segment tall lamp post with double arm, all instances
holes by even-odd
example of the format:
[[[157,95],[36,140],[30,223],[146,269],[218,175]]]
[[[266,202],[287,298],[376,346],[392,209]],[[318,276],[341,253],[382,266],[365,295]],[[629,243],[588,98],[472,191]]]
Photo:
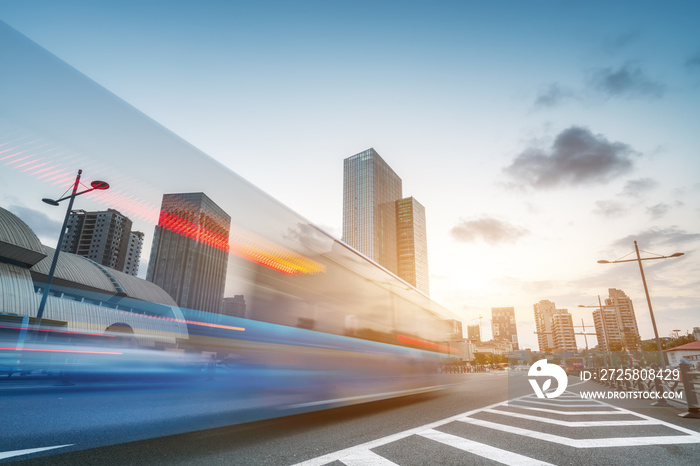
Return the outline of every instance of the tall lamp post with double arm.
[[[603,332],[602,334],[604,342],[599,341],[599,345],[603,352],[603,360],[606,367],[608,366],[608,352],[610,348],[609,345],[609,338],[605,318],[605,314],[603,306],[601,300],[600,295],[598,295],[598,306],[578,305],[578,307],[585,308],[599,308],[600,316]],[[614,366],[613,361],[611,354],[610,359],[610,364]]]
[[[71,194],[56,200],[48,198],[43,198],[42,201],[53,206],[58,206],[60,202],[68,199],[69,201],[61,230],[59,235],[57,247],[54,253],[47,280],[42,296],[38,310],[35,325],[38,327],[41,323],[53,278],[57,264],[60,250],[65,233],[75,197],[96,190],[105,190],[109,188],[109,184],[103,181],[91,181],[91,187],[79,192],[78,191],[82,170],[78,170]]]
[[[634,241],[636,257],[635,259],[622,259],[613,261],[599,260],[598,263],[602,264],[606,264],[626,262],[638,262],[650,314],[660,360],[663,368],[665,369],[666,365],[656,324],[652,308],[652,306],[648,289],[642,264],[642,261],[671,258],[682,256],[684,253],[680,252],[665,256],[648,257],[642,258],[639,251],[637,241]]]

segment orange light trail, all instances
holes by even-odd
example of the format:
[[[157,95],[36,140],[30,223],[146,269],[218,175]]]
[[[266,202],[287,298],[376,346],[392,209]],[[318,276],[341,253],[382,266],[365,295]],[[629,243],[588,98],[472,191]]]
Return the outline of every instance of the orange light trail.
[[[436,343],[415,338],[402,335],[397,335],[398,342],[407,344],[417,346],[428,348],[444,352],[451,353],[452,349],[448,346],[442,345]]]
[[[313,274],[325,272],[326,268],[325,266],[313,260],[266,239],[236,227],[232,233],[231,248],[232,253],[244,259],[267,267],[289,275],[306,274]]]
[[[151,224],[158,222],[161,227],[252,262],[289,275],[322,273],[326,270],[325,266],[302,255],[242,228],[236,229],[229,240],[222,231],[217,231],[209,226],[199,224],[169,211],[159,211],[158,207],[131,194],[113,188],[92,198],[94,201],[120,212],[129,217],[143,220]],[[66,162],[73,160],[85,165],[91,165],[92,160],[64,150],[51,143],[36,139],[15,138],[15,140],[4,143],[0,147],[8,147],[0,152],[0,161],[14,170],[18,170],[38,180],[55,185],[66,186],[72,184],[75,170],[66,168]]]
[[[238,331],[245,331],[245,328],[239,327],[229,326],[218,324],[199,322],[191,321],[187,321],[177,320],[178,322],[182,322],[193,325],[206,326],[208,327],[219,328]]]
[[[200,223],[166,210],[161,210],[158,225],[165,229],[223,251],[229,252],[228,238],[221,232]]]

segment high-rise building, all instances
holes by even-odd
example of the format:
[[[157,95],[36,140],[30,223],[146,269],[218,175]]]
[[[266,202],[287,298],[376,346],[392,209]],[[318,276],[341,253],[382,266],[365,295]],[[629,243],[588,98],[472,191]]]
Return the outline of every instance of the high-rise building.
[[[445,322],[448,324],[448,333],[447,340],[461,340],[464,338],[463,334],[463,330],[462,321],[454,319],[450,319]]]
[[[429,294],[429,282],[425,209],[421,204],[412,197],[396,200],[397,234],[398,276],[414,286],[425,294]]]
[[[225,284],[229,245],[230,216],[202,192],[198,193],[164,194],[158,224],[155,228],[154,238],[148,270],[147,279],[165,289],[181,307],[217,313],[221,312]]]
[[[69,216],[66,233],[61,244],[61,250],[83,256],[100,264],[135,276],[138,272],[138,268],[143,240],[143,233],[131,230],[133,221],[112,208],[105,211],[94,211],[74,210]]]
[[[129,247],[124,267],[124,272],[134,276],[138,275],[141,254],[144,236],[144,232],[132,231],[129,238]]]
[[[625,347],[630,350],[636,350],[640,344],[641,339],[640,337],[632,301],[621,289],[609,288],[609,298],[606,298],[605,302],[607,306],[612,306],[617,309],[619,326],[623,337]]]
[[[245,318],[246,316],[246,303],[245,299],[243,295],[236,295],[233,297],[227,297],[223,299],[223,306],[222,313],[231,316]]]
[[[519,349],[515,316],[513,307],[499,307],[497,308],[491,308],[492,314],[492,327],[493,339],[496,340],[504,341],[510,344],[511,350],[517,350]]]
[[[538,341],[540,351],[550,351],[554,349],[554,337],[552,331],[552,316],[557,312],[555,303],[548,300],[542,300],[533,306],[534,310],[535,321]]]
[[[618,323],[618,314],[616,309],[611,306],[603,306],[602,309],[593,310],[593,317],[599,348],[604,351],[612,349],[618,349],[622,347],[622,335]]]
[[[605,299],[605,305],[603,308],[603,320],[600,309],[593,312],[594,322],[596,328],[596,332],[599,344],[603,350],[608,350],[625,349],[634,350],[638,349],[641,340],[638,329],[632,301],[623,291],[613,288],[609,288],[609,297]]]
[[[552,328],[554,339],[554,348],[558,350],[569,351],[576,351],[577,348],[573,323],[572,316],[565,309],[563,312],[552,315]]]
[[[349,245],[395,274],[398,273],[396,221],[396,201],[402,198],[402,180],[378,154],[374,149],[370,149],[344,159],[343,198],[343,227],[342,240]]]
[[[543,300],[533,305],[539,347],[540,351],[565,350],[576,351],[576,343],[572,317],[569,313],[567,309],[557,309],[554,302],[547,300]]]
[[[474,342],[481,342],[480,327],[480,325],[476,324],[472,325],[468,325],[467,328],[468,336],[468,340]]]

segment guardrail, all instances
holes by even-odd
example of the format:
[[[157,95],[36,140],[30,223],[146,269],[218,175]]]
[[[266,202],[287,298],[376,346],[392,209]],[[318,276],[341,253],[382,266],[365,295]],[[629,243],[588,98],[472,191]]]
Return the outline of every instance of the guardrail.
[[[475,373],[488,372],[491,370],[488,366],[480,365],[476,366],[454,365],[444,365],[437,370],[441,373]]]

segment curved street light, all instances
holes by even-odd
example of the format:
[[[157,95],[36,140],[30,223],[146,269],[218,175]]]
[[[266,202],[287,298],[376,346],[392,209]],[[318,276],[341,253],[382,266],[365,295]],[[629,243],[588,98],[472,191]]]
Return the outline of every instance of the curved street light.
[[[679,252],[670,255],[653,257],[641,258],[638,246],[637,241],[634,241],[636,255],[636,259],[614,260],[616,261],[599,260],[598,263],[603,264],[611,264],[625,262],[638,262],[650,314],[660,360],[663,368],[666,368],[665,358],[664,357],[652,308],[652,306],[648,289],[642,264],[642,261],[647,260],[651,260],[681,257],[685,253]]]
[[[55,200],[48,198],[43,198],[42,201],[53,206],[58,206],[61,201],[69,199],[67,210],[59,237],[57,246],[53,257],[46,284],[39,307],[35,323],[36,327],[40,325],[50,290],[52,280],[54,275],[61,246],[63,239],[65,233],[75,197],[96,190],[105,190],[109,188],[109,184],[103,181],[91,181],[91,188],[78,192],[82,170],[79,170],[73,187],[72,193],[59,199]]]

